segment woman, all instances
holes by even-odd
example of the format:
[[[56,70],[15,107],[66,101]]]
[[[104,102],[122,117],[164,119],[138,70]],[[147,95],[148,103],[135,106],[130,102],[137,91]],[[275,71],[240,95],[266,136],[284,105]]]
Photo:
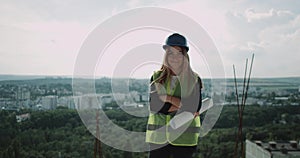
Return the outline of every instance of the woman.
[[[189,48],[186,41],[185,37],[177,33],[174,33],[167,38],[166,43],[163,47],[165,51],[164,60],[161,69],[153,74],[151,78],[150,107],[150,114],[149,116],[146,134],[146,140],[150,145],[150,149],[149,158],[167,158],[171,157],[176,158],[191,158],[196,149],[199,135],[200,125],[199,111],[201,107],[201,91],[202,85],[200,77],[191,69],[188,52]],[[174,129],[170,125],[170,121],[174,118],[184,113],[194,115],[190,120],[180,127]]]

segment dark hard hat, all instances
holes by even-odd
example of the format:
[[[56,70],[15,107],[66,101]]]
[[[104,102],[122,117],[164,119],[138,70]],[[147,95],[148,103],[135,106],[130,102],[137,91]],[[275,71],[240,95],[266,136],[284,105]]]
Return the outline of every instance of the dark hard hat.
[[[186,48],[187,52],[189,49],[188,45],[187,47],[187,42],[185,37],[177,33],[175,33],[171,35],[167,38],[165,46],[164,44],[163,47],[165,49],[169,46],[178,46]]]

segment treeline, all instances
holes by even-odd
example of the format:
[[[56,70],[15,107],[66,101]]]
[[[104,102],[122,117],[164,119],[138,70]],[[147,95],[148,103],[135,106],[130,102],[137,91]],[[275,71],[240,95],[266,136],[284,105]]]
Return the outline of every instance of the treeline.
[[[94,143],[94,137],[86,128],[81,121],[77,111],[63,108],[52,111],[22,111],[18,112],[0,111],[0,158],[51,158],[55,157],[70,158],[86,158],[93,157]],[[275,140],[300,140],[299,126],[300,120],[300,108],[297,106],[271,107],[247,106],[244,112],[244,126],[243,133],[245,139],[266,141]],[[236,106],[225,106],[215,126],[208,134],[203,137],[199,138],[199,144],[195,158],[217,158],[221,157],[232,158],[234,152],[235,134],[237,131],[238,119]],[[144,131],[146,127],[147,118],[134,117],[126,113],[120,110],[110,110],[106,111],[107,116],[116,124],[125,129],[132,131]],[[124,152],[102,144],[102,151],[105,158],[147,158],[147,152],[141,153]],[[17,124],[16,118],[16,114],[26,113],[27,112],[31,113],[31,118]]]
[[[18,123],[16,121],[16,113],[14,112],[0,111],[0,118],[1,124],[0,131],[0,158],[21,158],[26,157],[30,158],[59,157],[60,154],[63,157],[91,157],[91,148],[93,148],[93,139],[81,122],[80,118],[75,110],[60,109],[53,111],[34,111],[30,112],[31,116],[30,120],[28,120]]]

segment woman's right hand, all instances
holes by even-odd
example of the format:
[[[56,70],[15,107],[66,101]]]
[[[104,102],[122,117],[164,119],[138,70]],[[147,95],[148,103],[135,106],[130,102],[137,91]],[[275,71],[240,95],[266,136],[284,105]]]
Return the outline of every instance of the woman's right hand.
[[[180,99],[176,97],[170,96],[170,102],[172,105],[177,107],[178,108],[182,107],[181,106],[181,100]]]
[[[168,95],[160,95],[159,97],[161,101],[166,102],[168,102],[175,106],[179,108],[181,107],[181,100],[179,98]]]
[[[173,105],[169,108],[168,112],[172,112],[176,111],[180,109],[180,107]]]

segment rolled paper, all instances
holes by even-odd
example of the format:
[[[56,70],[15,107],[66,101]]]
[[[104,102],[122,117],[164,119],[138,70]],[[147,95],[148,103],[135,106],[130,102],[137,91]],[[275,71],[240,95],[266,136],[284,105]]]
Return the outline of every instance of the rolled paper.
[[[170,122],[170,126],[174,129],[176,129],[180,127],[190,121],[194,118],[194,116],[191,112],[187,112],[185,111],[181,113],[177,115],[176,115],[172,118]]]

